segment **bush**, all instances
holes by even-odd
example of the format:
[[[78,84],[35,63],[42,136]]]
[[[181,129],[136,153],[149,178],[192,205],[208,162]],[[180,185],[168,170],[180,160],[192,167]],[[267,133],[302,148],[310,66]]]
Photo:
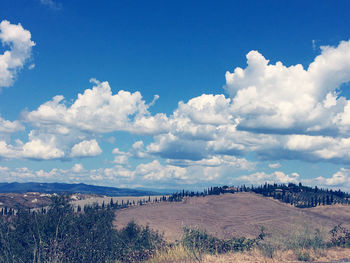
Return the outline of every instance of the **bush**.
[[[347,229],[340,224],[336,226],[330,231],[331,235],[331,239],[330,244],[331,246],[350,247],[350,230]]]
[[[298,232],[289,238],[287,242],[287,248],[296,251],[300,249],[302,250],[305,249],[311,249],[315,250],[322,249],[326,248],[327,245],[324,239],[325,239],[323,235],[319,229],[314,230],[316,231],[311,231],[310,229],[306,228],[304,231]]]
[[[312,258],[309,253],[308,251],[302,250],[297,250],[296,253],[297,259],[300,261],[311,261],[312,259]]]
[[[250,250],[253,246],[257,244],[261,238],[261,234],[257,239],[248,239],[243,237],[239,238],[234,238],[227,240],[220,239],[211,235],[207,234],[204,230],[197,229],[193,229],[185,227],[182,239],[182,245],[191,252],[191,253],[197,260],[201,260],[202,254],[220,254],[230,252],[237,252],[241,251]]]
[[[156,248],[163,244],[162,237],[152,231],[147,227],[143,228],[131,223],[123,229],[118,232],[113,226],[114,212],[108,209],[104,209],[98,206],[88,207],[84,208],[84,213],[75,213],[66,196],[59,196],[53,200],[52,205],[46,214],[38,213],[31,213],[27,211],[20,211],[15,215],[0,218],[0,262],[12,263],[13,262],[31,262],[35,263],[44,262],[113,262],[118,259],[124,262],[137,262],[147,258],[153,254]]]
[[[118,240],[116,248],[119,262],[139,262],[143,261],[147,259],[154,254],[159,249],[165,245],[165,243],[162,238],[159,234],[151,230],[148,226],[144,227],[140,227],[134,223],[136,222],[130,221],[126,227],[121,230],[118,234]]]

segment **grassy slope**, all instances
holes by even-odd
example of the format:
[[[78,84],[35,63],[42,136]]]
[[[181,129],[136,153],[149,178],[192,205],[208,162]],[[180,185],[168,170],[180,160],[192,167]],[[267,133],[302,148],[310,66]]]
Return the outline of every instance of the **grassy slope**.
[[[221,255],[205,255],[202,260],[202,263],[274,263],[287,263],[300,262],[295,254],[292,250],[281,251],[277,251],[274,257],[270,258],[263,255],[262,252],[257,249],[248,252],[240,253],[229,253]],[[148,263],[193,263],[198,262],[195,258],[191,257],[188,251],[182,247],[178,246],[171,249],[167,251],[160,252],[153,258],[146,262]],[[306,250],[311,256],[313,262],[330,262],[345,259],[350,257],[350,248],[334,248],[326,250],[320,251]]]
[[[178,203],[161,203],[129,208],[123,210],[117,211],[115,224],[118,228],[124,226],[132,219],[143,225],[148,225],[152,228],[164,234],[165,238],[172,241],[181,237],[182,228],[185,226],[196,226],[207,231],[209,233],[222,238],[229,238],[233,236],[254,236],[258,234],[260,226],[264,225],[271,232],[275,232],[287,234],[300,225],[310,225],[311,228],[323,228],[327,230],[340,223],[344,223],[348,228],[350,225],[350,210],[349,206],[343,206],[339,205],[330,207],[326,206],[320,206],[315,208],[305,209],[299,209],[287,204],[282,203],[276,200],[251,193],[236,193],[217,196],[195,197],[186,199],[182,202]]]

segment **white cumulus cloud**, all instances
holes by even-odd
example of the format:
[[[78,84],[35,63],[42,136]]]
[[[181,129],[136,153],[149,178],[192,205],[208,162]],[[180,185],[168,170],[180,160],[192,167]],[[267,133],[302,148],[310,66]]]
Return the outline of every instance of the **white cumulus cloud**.
[[[350,169],[346,168],[341,168],[338,172],[334,173],[331,177],[328,178],[320,176],[313,180],[308,180],[308,182],[312,182],[322,186],[329,187],[341,187],[345,189],[350,189]]]
[[[6,120],[1,117],[0,118],[0,133],[13,133],[15,132],[24,130],[24,128],[22,124],[18,121],[13,121],[13,122]]]
[[[117,94],[113,94],[108,82],[99,82],[93,79],[91,81],[96,85],[91,89],[86,89],[83,94],[78,94],[78,98],[69,106],[64,103],[64,97],[60,95],[56,96],[51,100],[39,106],[38,110],[23,113],[23,118],[35,126],[39,127],[60,125],[88,132],[106,133],[116,131],[126,131],[138,134],[154,134],[162,132],[166,129],[167,119],[165,114],[159,114],[152,116],[148,110],[149,107],[142,98],[140,92],[131,93],[127,91],[120,90]]]
[[[276,171],[270,174],[266,174],[265,172],[259,172],[239,177],[238,180],[241,180],[246,183],[255,184],[262,184],[266,182],[269,183],[285,183],[283,184],[290,183],[296,183],[300,180],[299,178],[299,174],[294,172],[289,175],[284,173],[280,171]]]
[[[8,87],[12,85],[16,77],[17,72],[23,67],[26,61],[30,58],[31,54],[32,48],[35,44],[31,39],[31,33],[23,28],[21,24],[11,24],[8,20],[3,20],[0,24],[0,40],[3,46],[10,48],[0,55],[0,87]]]
[[[97,142],[94,138],[93,140],[85,140],[79,143],[75,144],[72,148],[71,153],[71,157],[78,157],[95,156],[99,155],[103,152],[102,151]]]
[[[343,110],[347,104],[345,97],[336,97],[341,85],[350,81],[350,41],[343,41],[336,47],[325,46],[321,48],[322,52],[305,70],[301,64],[287,67],[280,62],[272,64],[257,51],[252,51],[247,54],[247,62],[248,66],[244,69],[238,67],[232,73],[226,72],[226,89],[233,101],[233,109],[240,119],[238,126],[241,129],[265,133],[293,134],[298,133],[310,134],[317,133],[322,135],[331,133],[342,133],[348,127],[347,120],[348,113]]]

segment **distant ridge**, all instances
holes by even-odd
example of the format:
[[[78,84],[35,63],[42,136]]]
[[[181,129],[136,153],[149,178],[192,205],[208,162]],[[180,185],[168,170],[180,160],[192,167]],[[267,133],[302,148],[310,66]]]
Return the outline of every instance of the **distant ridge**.
[[[34,182],[22,183],[15,182],[11,183],[0,183],[0,193],[23,193],[30,192],[51,193],[49,194],[56,193],[60,194],[65,193],[72,193],[91,194],[111,196],[137,196],[156,195],[159,193],[152,191],[131,189],[127,188],[120,188],[100,186],[89,185],[81,183],[77,184],[55,183],[40,183]]]

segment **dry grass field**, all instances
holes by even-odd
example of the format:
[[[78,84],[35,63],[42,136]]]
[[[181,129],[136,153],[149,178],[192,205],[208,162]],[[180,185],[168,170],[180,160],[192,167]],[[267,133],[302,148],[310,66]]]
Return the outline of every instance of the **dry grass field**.
[[[183,227],[187,226],[198,227],[205,230],[209,233],[221,238],[240,237],[238,236],[252,237],[258,234],[262,225],[269,231],[281,235],[287,235],[299,227],[309,226],[314,229],[319,228],[327,231],[336,225],[341,223],[350,228],[350,207],[338,205],[330,206],[322,206],[314,208],[300,209],[273,199],[250,193],[236,193],[217,196],[195,197],[187,198],[183,201],[170,203],[165,202],[132,207],[116,211],[115,227],[120,228],[124,226],[131,220],[135,220],[136,224],[147,225],[151,228],[163,233],[165,238],[170,241],[180,239]]]
[[[241,253],[240,252],[234,253],[228,253],[220,255],[204,255],[201,262],[204,263],[296,263],[300,262],[293,251],[289,250],[283,251],[277,251],[273,258],[265,257],[257,248],[252,250]],[[312,263],[346,263],[350,262],[350,248],[332,248],[325,250],[316,252],[311,250],[307,250],[312,256]],[[188,251],[181,246],[177,246],[165,252],[158,253],[152,258],[145,263],[197,263],[197,260],[189,256]]]
[[[125,226],[130,220],[134,220],[137,224],[145,225],[164,234],[165,239],[169,241],[180,240],[182,233],[182,228],[187,226],[200,228],[217,237],[226,239],[234,237],[254,237],[260,232],[261,226],[265,227],[268,234],[264,242],[274,247],[273,258],[266,256],[263,250],[257,248],[243,253],[230,253],[219,255],[204,255],[201,262],[206,263],[258,263],[262,262],[269,263],[287,263],[298,262],[299,247],[295,249],[293,244],[300,242],[300,238],[312,236],[316,229],[320,229],[321,236],[327,240],[329,236],[329,230],[341,223],[346,227],[350,228],[350,206],[341,205],[325,206],[320,206],[313,208],[300,209],[273,199],[250,193],[237,193],[215,196],[197,197],[187,198],[180,202],[169,203],[165,202],[132,207],[116,211],[116,218],[114,223],[117,228]],[[306,249],[301,251],[307,253],[314,262],[350,262],[350,248],[331,248],[318,250]],[[171,248],[166,251],[161,251],[151,258],[148,263],[190,263],[199,262],[192,257],[188,251],[180,245]],[[342,259],[349,259],[344,261],[337,261]]]
[[[127,203],[128,200],[131,203],[135,201],[136,205],[139,200],[146,201],[150,200],[152,203],[157,197],[158,201],[162,196],[160,195],[158,196],[120,196],[116,197],[104,196],[86,196],[84,199],[72,201],[72,203],[76,208],[79,204],[82,208],[85,205],[92,205],[96,203],[100,205],[104,202],[107,206],[110,202],[112,198],[114,203],[119,202],[117,203],[122,204],[122,202]]]

